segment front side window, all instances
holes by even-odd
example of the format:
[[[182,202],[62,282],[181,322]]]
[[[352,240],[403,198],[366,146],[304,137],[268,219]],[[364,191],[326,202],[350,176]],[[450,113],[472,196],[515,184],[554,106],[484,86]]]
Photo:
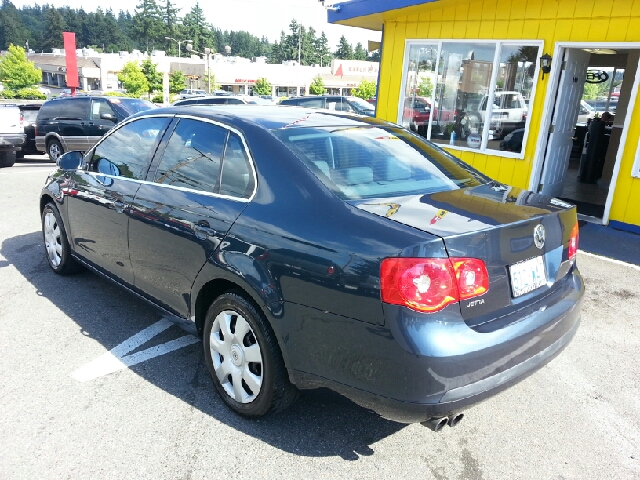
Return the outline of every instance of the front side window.
[[[224,128],[208,123],[190,119],[182,119],[175,129],[165,149],[154,179],[156,183],[201,191],[209,193],[217,193],[220,174],[221,160],[228,133]]]
[[[479,151],[499,151],[505,149],[502,141],[507,134],[514,133],[524,136],[529,118],[527,102],[531,100],[540,46],[536,44],[526,45],[507,42],[488,42],[451,41],[447,42],[410,42],[406,53],[404,83],[398,113],[399,123],[437,144]],[[517,154],[521,154],[521,146],[516,149],[508,149]]]
[[[105,174],[140,180],[145,178],[149,163],[152,158],[161,135],[169,123],[171,119],[158,117],[140,119],[129,123],[116,130],[97,145],[91,157],[89,170]]]
[[[102,114],[107,114],[111,115],[116,119],[116,115],[111,106],[105,99],[92,99],[91,116],[91,120],[100,120]]]
[[[343,127],[321,128],[302,127],[274,130],[273,133],[305,163],[325,185],[340,197],[347,200],[395,197],[405,195],[433,193],[480,185],[488,182],[488,179],[470,167],[441,149],[399,128],[365,127]]]

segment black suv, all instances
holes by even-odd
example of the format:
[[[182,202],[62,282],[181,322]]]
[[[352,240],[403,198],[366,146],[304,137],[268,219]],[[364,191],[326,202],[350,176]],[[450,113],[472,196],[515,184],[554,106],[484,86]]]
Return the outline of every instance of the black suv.
[[[37,116],[42,104],[38,103],[32,104],[24,104],[18,105],[20,109],[23,119],[24,132],[26,135],[26,139],[20,150],[16,152],[17,158],[22,158],[26,155],[37,155],[41,153],[37,150],[35,142],[35,129]]]
[[[340,96],[324,95],[322,96],[315,96],[295,97],[282,100],[279,105],[300,106],[310,108],[314,108],[327,109],[337,111],[342,111],[375,117],[375,109],[372,105],[358,97],[352,96]]]
[[[146,100],[130,98],[116,97],[79,96],[59,98],[48,101],[43,104],[37,116],[35,132],[35,141],[38,151],[47,153],[52,161],[56,161],[65,151],[87,151],[108,131],[117,123],[135,113],[155,108],[154,104]]]

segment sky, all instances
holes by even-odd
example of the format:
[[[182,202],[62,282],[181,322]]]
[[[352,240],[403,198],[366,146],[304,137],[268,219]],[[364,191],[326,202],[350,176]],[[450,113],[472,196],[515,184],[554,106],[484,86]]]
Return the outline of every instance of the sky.
[[[334,51],[342,34],[354,46],[360,41],[366,50],[368,40],[380,41],[380,32],[327,23],[327,13],[318,0],[201,0],[199,3],[208,22],[223,30],[245,30],[259,37],[265,36],[272,42],[279,39],[282,30],[289,34],[288,28],[290,21],[294,18],[306,27],[313,27],[318,35],[323,31],[327,34],[331,50]],[[11,0],[18,9],[24,5],[43,4],[47,3],[56,7],[68,6],[72,8],[83,8],[87,11],[94,11],[98,6],[104,10],[111,8],[116,15],[119,10],[129,10],[132,15],[139,0],[94,0],[89,3],[85,0],[49,0],[31,1]],[[197,0],[173,0],[181,8],[180,15],[186,14],[195,4]],[[327,5],[333,2],[328,0]]]

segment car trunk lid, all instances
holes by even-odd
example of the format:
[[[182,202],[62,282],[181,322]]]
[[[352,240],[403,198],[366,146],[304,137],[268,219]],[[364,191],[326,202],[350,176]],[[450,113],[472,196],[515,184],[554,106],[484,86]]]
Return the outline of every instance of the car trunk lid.
[[[572,230],[576,222],[576,214],[571,205],[545,196],[493,182],[477,186],[428,194],[352,202],[356,207],[441,237],[450,257],[466,257],[482,259],[486,265],[490,282],[489,290],[484,295],[460,302],[461,315],[470,326],[479,327],[488,322],[508,323],[508,317],[552,292],[566,275],[570,267],[567,250]],[[544,230],[544,239],[539,237]]]

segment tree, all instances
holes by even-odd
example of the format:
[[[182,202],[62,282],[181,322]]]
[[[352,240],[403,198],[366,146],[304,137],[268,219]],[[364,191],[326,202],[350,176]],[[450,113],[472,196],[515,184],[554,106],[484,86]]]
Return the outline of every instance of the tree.
[[[159,37],[161,37],[164,29],[161,18],[160,8],[155,0],[142,0],[135,8],[135,13],[133,17],[133,26],[134,32],[139,39],[139,43],[145,50],[149,51],[151,45],[158,40],[158,44],[163,44],[165,40],[159,41]]]
[[[335,53],[335,57],[339,59],[348,60],[353,59],[353,50],[351,44],[349,44],[344,35],[341,37]]]
[[[166,1],[162,8],[161,17],[164,27],[164,36],[175,38],[177,30],[178,14],[180,9],[170,0],[166,0]],[[177,54],[177,44],[172,40],[165,39],[166,49],[169,55]]]
[[[23,48],[18,46],[11,44],[6,55],[0,61],[0,79],[6,88],[13,90],[24,88],[39,83],[42,79],[42,73],[40,69],[36,68],[33,62],[28,61],[27,57]]]
[[[356,45],[353,56],[353,59],[356,60],[366,61],[367,59],[367,51],[365,50],[360,42],[359,41]]]
[[[353,95],[354,95],[365,100],[367,100],[375,96],[376,96],[376,83],[373,81],[362,80],[358,87],[352,91]]]
[[[62,34],[66,29],[66,25],[62,16],[56,8],[50,7],[47,11],[46,15],[45,30],[42,45],[42,49],[50,51],[55,48],[61,48],[63,45],[63,38]]]
[[[318,58],[320,66],[327,66],[331,61],[332,56],[328,46],[328,39],[323,31],[320,37],[316,38],[315,47],[316,54]]]
[[[425,97],[431,97],[433,93],[433,83],[429,77],[422,77],[418,86],[418,95]]]
[[[182,71],[176,70],[169,76],[169,87],[170,93],[174,94],[178,93],[185,88],[186,82],[185,76]]]
[[[141,66],[141,70],[147,82],[147,91],[150,97],[153,92],[162,89],[163,75],[157,71],[157,64],[153,63],[150,57],[149,57],[143,61]]]
[[[0,10],[0,48],[2,49],[6,48],[12,43],[18,45],[22,45],[27,38],[27,33],[22,22],[18,11],[14,5],[8,0],[3,0]]]
[[[135,96],[139,96],[143,93],[149,91],[148,83],[146,78],[137,62],[131,61],[124,64],[122,71],[118,75],[118,79],[123,85],[127,92]]]
[[[309,88],[310,92],[314,95],[321,95],[327,92],[322,79],[319,75],[314,78],[310,84]]]
[[[267,79],[263,77],[256,80],[255,85],[254,83],[253,90],[254,94],[259,95],[272,95],[272,86]]]
[[[380,62],[381,58],[380,50],[376,50],[372,52],[369,52],[367,60],[373,62]]]

